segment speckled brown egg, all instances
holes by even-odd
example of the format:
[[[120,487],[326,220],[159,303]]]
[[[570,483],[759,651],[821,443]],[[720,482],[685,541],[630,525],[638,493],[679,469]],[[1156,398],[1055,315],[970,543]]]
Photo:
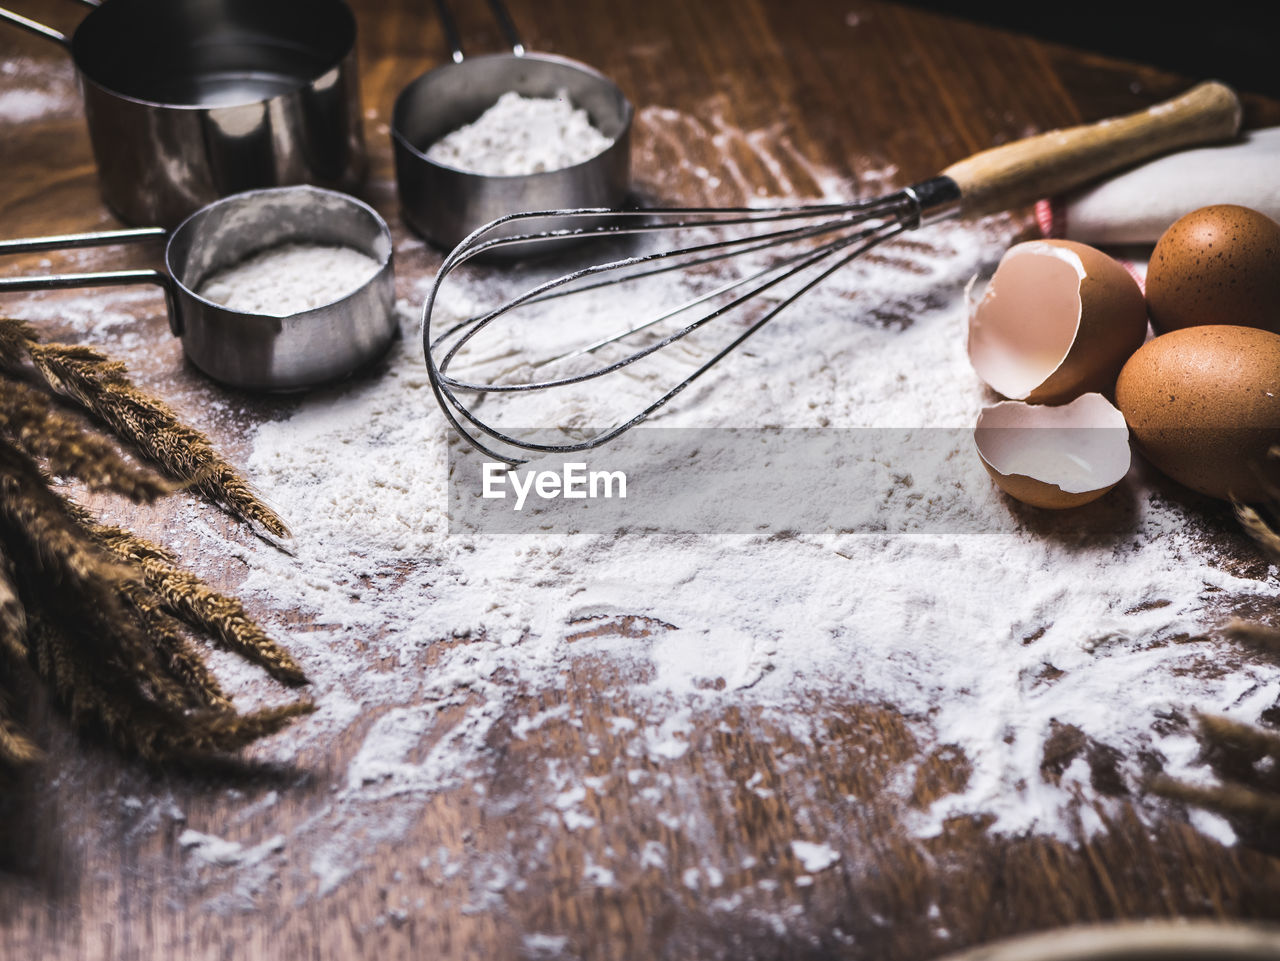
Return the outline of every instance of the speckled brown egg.
[[[1236,205],[1216,205],[1198,209],[1177,220],[1162,235],[1153,252],[1146,279],[1147,305],[1153,327],[1160,333],[1200,325],[1228,325],[1253,327],[1280,333],[1280,223],[1252,209]]]
[[[1212,325],[1177,330],[1150,340],[1130,358],[1120,373],[1116,388],[1116,402],[1130,427],[1140,451],[1160,470],[1189,488],[1214,497],[1251,502],[1268,498],[1268,483],[1280,484],[1280,462],[1268,456],[1270,447],[1280,444],[1280,335],[1248,327]]]

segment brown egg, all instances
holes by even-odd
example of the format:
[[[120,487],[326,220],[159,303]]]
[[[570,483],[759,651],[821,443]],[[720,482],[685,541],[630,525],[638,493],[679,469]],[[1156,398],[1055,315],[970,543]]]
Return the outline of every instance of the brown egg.
[[[1214,497],[1250,502],[1268,498],[1269,484],[1280,484],[1280,462],[1268,456],[1270,447],[1280,444],[1280,335],[1248,327],[1215,325],[1191,327],[1166,334],[1147,342],[1123,367],[1116,388],[1116,400],[1142,453],[1160,470],[1189,488]]]
[[[1031,403],[1060,404],[1092,391],[1111,396],[1120,367],[1145,339],[1147,328],[1146,306],[1137,283],[1117,261],[1088,245],[1062,240],[1044,240],[1016,244],[1005,253],[982,299],[970,308],[968,354],[976,373],[1001,396]]]
[[[1280,333],[1280,224],[1263,214],[1241,205],[1217,205],[1198,209],[1177,220],[1162,235],[1153,252],[1146,279],[1146,298],[1153,327],[1160,333],[1200,325],[1228,325],[1253,327]]]

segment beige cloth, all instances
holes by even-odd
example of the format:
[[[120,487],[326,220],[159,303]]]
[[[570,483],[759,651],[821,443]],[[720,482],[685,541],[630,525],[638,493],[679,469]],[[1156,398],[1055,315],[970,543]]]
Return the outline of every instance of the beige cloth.
[[[1248,206],[1280,221],[1280,126],[1249,132],[1231,144],[1186,150],[1158,158],[1098,184],[1040,205],[1036,213],[1047,236],[1062,237],[1095,245],[1154,244],[1167,227],[1184,214],[1204,206],[1227,203]]]

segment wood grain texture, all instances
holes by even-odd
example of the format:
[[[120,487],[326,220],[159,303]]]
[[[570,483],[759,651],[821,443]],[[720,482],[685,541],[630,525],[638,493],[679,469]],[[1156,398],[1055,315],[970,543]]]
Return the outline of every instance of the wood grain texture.
[[[636,680],[634,665],[581,658],[556,690],[530,691],[499,720],[486,741],[497,777],[431,794],[399,840],[371,850],[367,867],[324,894],[304,852],[289,845],[257,889],[239,890],[214,871],[193,882],[176,838],[188,827],[252,844],[291,830],[323,810],[378,711],[370,710],[338,740],[284,768],[234,764],[215,772],[150,771],[68,731],[38,691],[24,708],[52,761],[0,801],[0,959],[470,957],[923,959],[1015,932],[1106,918],[1187,915],[1280,920],[1280,861],[1245,847],[1226,849],[1193,830],[1177,808],[1153,828],[1125,809],[1085,844],[1030,837],[992,839],[980,820],[955,820],[936,839],[915,839],[901,826],[914,812],[966,784],[971,762],[952,746],[922,744],[897,706],[797,693],[795,723],[784,728],[742,709],[697,719],[686,754],[662,766],[644,763],[640,737],[655,708],[617,695]],[[613,76],[638,106],[635,164],[637,194],[671,203],[737,203],[758,195],[819,196],[833,177],[864,193],[930,176],[961,157],[1039,131],[1139,109],[1186,88],[1187,80],[870,0],[596,3],[585,0],[511,0],[530,47],[580,58]],[[67,98],[72,72],[58,48],[0,28],[2,62],[46,84],[53,102],[29,118],[12,102],[0,119],[0,225],[13,236],[93,229],[113,223],[98,200],[84,122]],[[362,195],[386,215],[400,244],[409,239],[397,216],[387,123],[396,92],[444,55],[442,33],[419,0],[356,3],[371,175]],[[298,399],[262,399],[216,389],[191,370],[165,331],[160,299],[140,296],[123,328],[155,342],[135,373],[214,438],[234,461],[244,455],[246,429],[296,410]],[[572,830],[544,819],[525,791],[554,763],[567,779],[596,778],[601,787],[582,803],[591,824]],[[188,556],[197,550],[215,585],[234,589],[245,573],[236,561],[217,559],[162,512],[120,511],[113,516]],[[1108,749],[1068,729],[1055,733],[1041,773],[1049,781],[1079,756],[1092,766],[1096,791],[1120,795]],[[105,251],[9,259],[0,273],[155,262],[156,251]],[[583,868],[658,841],[667,857],[646,864],[630,858],[609,887],[582,884]],[[575,629],[640,645],[667,626],[629,617],[584,622]],[[807,876],[789,842],[822,838],[842,853],[836,867]],[[411,245],[397,261],[401,296],[438,266],[439,254]],[[1224,514],[1216,540],[1239,573],[1266,576]],[[502,46],[482,3],[460,11],[470,50]],[[509,867],[508,883],[445,870],[442,861],[483,853]],[[1280,123],[1280,103],[1249,99],[1247,123]],[[256,608],[266,624],[308,628],[300,614]],[[74,4],[43,5],[63,29],[81,15]],[[568,720],[524,731],[519,720],[546,711]],[[410,666],[429,671],[446,637]],[[461,705],[441,713],[433,737],[446,730]],[[52,313],[49,336],[68,333]]]

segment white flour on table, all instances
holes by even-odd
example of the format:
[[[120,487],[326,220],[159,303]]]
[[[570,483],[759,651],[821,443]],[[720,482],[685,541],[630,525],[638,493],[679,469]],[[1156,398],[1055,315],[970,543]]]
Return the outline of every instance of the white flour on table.
[[[448,134],[431,145],[426,152],[427,159],[476,174],[504,176],[517,176],[562,169],[589,160],[609,147],[613,141],[593,126],[585,110],[574,107],[564,91],[556,98],[525,97],[515,92],[506,92],[475,121]]]
[[[0,123],[25,123],[59,117],[74,117],[82,111],[75,68],[64,56],[52,61],[18,57],[0,62]]]
[[[232,266],[211,275],[202,282],[196,293],[206,299],[241,312],[282,317],[334,303],[355,292],[378,272],[380,265],[375,259],[355,249],[343,246],[308,243],[286,243],[260,251]]]
[[[1204,629],[1202,610],[1215,592],[1276,596],[1276,574],[1261,582],[1226,573],[1205,553],[1191,513],[1137,488],[1132,515],[1117,509],[1115,533],[1074,536],[1070,519],[1037,529],[991,485],[964,431],[949,462],[952,476],[918,483],[886,472],[880,486],[857,491],[892,508],[896,497],[932,497],[943,511],[958,502],[987,520],[987,534],[801,534],[697,535],[643,531],[491,537],[445,526],[447,430],[428,387],[413,310],[407,313],[400,353],[380,381],[316,396],[292,419],[259,427],[247,469],[266,496],[294,518],[296,557],[249,545],[244,592],[277,608],[311,613],[323,628],[282,638],[314,678],[320,713],[270,743],[270,754],[285,759],[313,740],[327,741],[376,704],[384,707],[347,770],[312,865],[326,888],[362,864],[371,842],[395,840],[432,792],[470,782],[480,791],[491,774],[486,737],[523,693],[560,685],[568,665],[597,654],[651,667],[651,678],[618,693],[655,706],[636,735],[646,760],[660,764],[683,756],[694,716],[747,704],[800,733],[825,696],[886,703],[915,719],[922,741],[961,748],[974,768],[967,787],[918,816],[915,830],[931,835],[953,814],[991,814],[995,831],[1071,836],[1077,794],[1100,802],[1082,757],[1050,784],[1040,774],[1045,740],[1055,725],[1069,724],[1122,754],[1125,784],[1137,791],[1139,754],[1160,754],[1172,775],[1204,781],[1193,736],[1157,723],[1171,712],[1206,711],[1253,721],[1280,696],[1280,669],[1244,660],[1231,672],[1199,678],[1187,665],[1219,656],[1212,642],[1175,643]],[[959,289],[977,266],[994,263],[1009,240],[1007,223],[985,232],[957,225],[933,227],[883,261],[853,265],[799,304],[662,419],[667,425],[971,426],[984,395],[966,360]],[[676,628],[645,640],[565,639],[586,618],[618,618],[637,614]],[[550,780],[541,786],[549,811],[573,812],[586,787]],[[706,481],[715,466],[691,462],[665,474],[670,490]],[[448,705],[466,705],[463,718],[441,735],[436,717]],[[413,666],[422,652],[453,636],[429,671]],[[898,311],[907,327],[868,321],[868,310]],[[1229,840],[1226,822],[1197,814],[1202,826]],[[398,671],[370,672],[375,658],[400,659]],[[570,716],[528,720],[531,724],[572,723]],[[585,322],[566,308],[563,324]],[[617,390],[639,387],[623,374]]]
[[[1218,620],[1204,613],[1215,597],[1280,595],[1275,567],[1260,581],[1231,574],[1206,547],[1194,511],[1155,496],[1134,478],[1097,508],[1115,531],[1076,532],[1071,518],[1047,518],[1016,508],[992,486],[962,429],[939,478],[909,478],[887,471],[850,494],[881,503],[890,520],[906,499],[927,512],[960,509],[982,519],[986,533],[843,534],[776,531],[713,535],[634,530],[494,537],[445,524],[449,432],[429,388],[416,326],[425,277],[402,308],[403,336],[382,375],[307,395],[287,419],[257,425],[245,470],[296,531],[291,557],[250,539],[229,540],[190,509],[190,526],[214,555],[239,554],[250,570],[239,590],[310,675],[319,711],[254,749],[267,759],[325,758],[344,732],[360,744],[319,809],[284,837],[269,817],[260,834],[219,845],[220,824],[192,823],[182,842],[199,877],[222,871],[257,892],[266,871],[302,868],[328,893],[370,863],[377,845],[400,842],[439,791],[466,788],[482,804],[498,773],[489,735],[579,723],[573,706],[528,715],[524,695],[567,687],[574,666],[597,661],[616,667],[621,678],[595,702],[620,704],[613,728],[626,745],[600,777],[575,777],[553,764],[524,787],[522,800],[566,832],[591,829],[590,799],[631,784],[704,858],[685,883],[714,885],[732,869],[675,772],[698,720],[741,707],[803,742],[816,743],[830,704],[885,703],[903,714],[923,746],[955,745],[973,765],[967,786],[919,813],[910,829],[927,837],[955,814],[991,814],[993,831],[1073,837],[1080,818],[1113,802],[1094,791],[1085,759],[1073,760],[1053,783],[1041,775],[1045,740],[1056,725],[1075,725],[1086,737],[1119,753],[1119,777],[1138,797],[1141,756],[1162,756],[1167,773],[1200,783],[1212,779],[1186,726],[1165,723],[1172,714],[1220,713],[1252,723],[1280,697],[1280,668],[1243,657],[1222,671],[1196,671],[1195,665],[1224,659],[1222,645],[1195,638]],[[663,425],[970,428],[986,398],[965,357],[961,289],[972,272],[993,266],[1017,230],[999,218],[982,226],[936,225],[839,272],[777,319],[663,415]],[[465,870],[478,911],[519,887],[524,863],[479,853],[467,864],[427,853],[422,864],[448,878]],[[587,863],[581,883],[608,886],[631,865],[662,866],[669,853],[656,843]],[[793,850],[811,872],[835,872],[854,860],[818,822]],[[245,703],[276,695],[251,669],[224,657],[216,666]],[[632,615],[672,627],[641,638],[567,636]],[[459,316],[500,275],[477,270],[440,309]],[[665,474],[666,491],[704,482],[714,466],[690,460]],[[1230,843],[1231,831],[1221,819],[1195,814],[1197,825]],[[792,774],[788,803],[804,816],[804,776]],[[616,389],[643,393],[646,373],[625,371]],[[271,614],[296,610],[309,626],[288,631]],[[908,763],[895,780],[909,793],[914,768]],[[560,324],[585,322],[566,308]]]

